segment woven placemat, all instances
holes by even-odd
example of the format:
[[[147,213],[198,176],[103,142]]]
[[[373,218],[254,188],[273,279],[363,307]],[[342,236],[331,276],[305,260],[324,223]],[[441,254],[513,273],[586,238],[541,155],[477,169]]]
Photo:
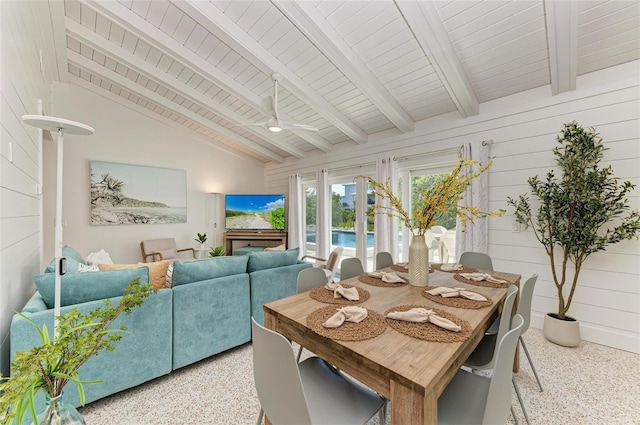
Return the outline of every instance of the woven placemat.
[[[404,266],[393,264],[390,268],[395,271],[407,273],[409,272],[408,268],[407,268]],[[434,269],[430,267],[429,272],[432,273],[434,272]]]
[[[373,338],[384,332],[387,326],[384,318],[381,314],[367,308],[368,316],[361,322],[357,323],[349,322],[344,322],[339,328],[325,328],[323,325],[328,319],[336,313],[338,308],[335,306],[327,306],[316,310],[309,314],[306,319],[307,326],[315,332],[321,335],[334,340],[351,341],[359,341]]]
[[[404,286],[408,284],[408,280],[407,280],[401,276],[398,276],[404,280],[404,283],[396,283],[386,282],[382,281],[382,279],[369,276],[367,273],[363,273],[358,276],[359,281],[373,286],[384,287],[400,287]]]
[[[441,268],[443,264],[441,263],[433,263],[435,264],[431,264],[431,268],[440,271],[448,273],[474,273],[478,271],[476,268],[463,266],[464,267],[460,270],[456,270],[450,271],[442,270]]]
[[[476,281],[465,278],[458,274],[454,275],[455,280],[472,285],[495,288],[506,288],[512,283],[508,281],[505,283],[496,283],[483,280],[484,281]],[[506,280],[498,277],[496,277],[497,279]]]
[[[359,300],[349,300],[342,297],[334,298],[333,291],[327,289],[323,286],[319,286],[311,289],[309,294],[311,298],[317,301],[330,304],[347,305],[354,305],[359,304],[369,299],[370,295],[369,291],[365,289],[357,287],[357,289],[359,296]],[[353,285],[341,284],[345,289],[353,287]]]
[[[489,299],[483,301],[471,300],[466,298],[460,297],[443,297],[439,295],[433,295],[426,292],[427,290],[431,290],[437,287],[427,286],[423,292],[422,290],[422,295],[428,299],[437,303],[451,307],[457,308],[470,309],[478,309],[490,306],[494,303]]]
[[[417,323],[386,318],[385,319],[388,325],[393,329],[408,336],[419,339],[434,342],[462,342],[466,340],[471,336],[472,330],[468,322],[461,319],[454,315],[442,310],[423,305],[398,305],[384,312],[384,316],[393,311],[406,311],[415,308],[421,308],[432,309],[434,313],[443,318],[450,320],[462,328],[460,332],[449,331],[430,323]]]

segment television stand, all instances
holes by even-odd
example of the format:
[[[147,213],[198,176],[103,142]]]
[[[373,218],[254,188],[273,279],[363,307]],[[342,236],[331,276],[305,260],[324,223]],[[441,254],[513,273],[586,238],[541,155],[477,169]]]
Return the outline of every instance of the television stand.
[[[277,242],[277,245],[285,244],[285,249],[287,246],[287,239],[288,233],[284,231],[229,231],[225,233],[224,232],[223,241],[227,255],[233,255],[234,243],[235,241],[238,248],[256,243],[258,243],[254,246],[270,246],[270,244],[265,245],[264,242]]]

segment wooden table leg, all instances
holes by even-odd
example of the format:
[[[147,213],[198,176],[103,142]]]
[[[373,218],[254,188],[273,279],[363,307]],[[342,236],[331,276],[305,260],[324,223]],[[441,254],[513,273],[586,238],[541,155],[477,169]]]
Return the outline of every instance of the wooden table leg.
[[[426,396],[422,395],[418,388],[411,388],[405,385],[392,381],[390,386],[391,416],[390,421],[391,425],[422,424],[434,425],[437,424],[437,396],[432,393]]]

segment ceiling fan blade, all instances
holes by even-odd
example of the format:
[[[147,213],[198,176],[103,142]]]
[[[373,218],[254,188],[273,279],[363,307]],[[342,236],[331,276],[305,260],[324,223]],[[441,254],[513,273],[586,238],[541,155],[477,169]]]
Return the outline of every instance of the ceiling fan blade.
[[[294,130],[301,130],[316,131],[316,133],[319,129],[315,127],[309,125],[297,123],[293,123],[287,122],[280,120],[279,122],[283,129]]]
[[[266,98],[263,98],[262,103],[263,108],[268,111],[270,115],[274,115],[274,109],[273,104],[274,106],[273,100],[274,102],[273,96],[270,96]]]
[[[242,126],[257,126],[266,128],[268,123],[268,121],[263,121],[265,122],[261,122],[246,124]]]

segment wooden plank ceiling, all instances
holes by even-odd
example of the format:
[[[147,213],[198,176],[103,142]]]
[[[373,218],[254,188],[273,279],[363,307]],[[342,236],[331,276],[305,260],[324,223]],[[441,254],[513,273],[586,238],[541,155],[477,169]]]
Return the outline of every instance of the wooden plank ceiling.
[[[544,0],[493,1],[321,0],[308,1],[274,0],[245,1],[167,0],[64,0],[64,11],[51,15],[66,32],[66,54],[59,54],[59,78],[85,87],[188,130],[200,134],[228,150],[264,162],[281,162],[289,157],[300,158],[315,151],[327,152],[362,143],[377,132],[411,132],[416,122],[454,111],[465,117],[478,114],[479,103],[549,84],[551,95],[575,89],[576,76],[640,58],[640,7],[637,1],[601,1],[559,2]],[[319,131],[287,130],[274,134],[261,124],[273,116],[274,73],[279,74],[278,119],[313,126]]]

